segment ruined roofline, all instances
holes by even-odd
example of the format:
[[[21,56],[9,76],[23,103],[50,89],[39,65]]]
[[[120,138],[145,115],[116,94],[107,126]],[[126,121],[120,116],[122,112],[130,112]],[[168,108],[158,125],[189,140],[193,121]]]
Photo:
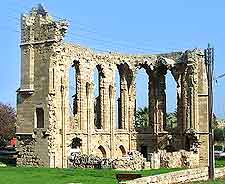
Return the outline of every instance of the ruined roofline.
[[[160,63],[167,65],[171,67],[175,64],[181,63],[185,63],[186,61],[185,59],[187,55],[198,54],[203,55],[203,50],[199,49],[185,50],[187,51],[181,52],[162,53],[160,54],[123,54],[115,52],[97,52],[93,49],[81,46],[81,45],[70,43],[63,42],[62,45],[64,49],[66,55],[70,57],[74,60],[78,60],[82,59],[89,60],[101,60],[107,62],[108,60],[111,64],[113,61],[116,65],[116,63],[120,63],[121,61],[126,62],[144,64],[151,64],[154,66],[158,65]]]

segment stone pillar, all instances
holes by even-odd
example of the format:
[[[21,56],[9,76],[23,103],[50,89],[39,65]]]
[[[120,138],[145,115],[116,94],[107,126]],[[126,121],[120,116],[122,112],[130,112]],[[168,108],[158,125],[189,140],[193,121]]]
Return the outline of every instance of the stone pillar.
[[[150,113],[150,122],[153,123],[153,132],[156,133],[163,132],[164,130],[164,125],[166,121],[166,103],[165,84],[165,70],[162,71],[161,68],[159,71],[159,69],[156,71],[151,72],[149,83],[150,93],[150,109],[152,109],[152,111]]]
[[[166,120],[166,95],[165,90],[166,86],[165,79],[165,71],[163,71],[158,74],[158,78],[157,93],[157,116],[158,132],[163,132],[165,130]]]
[[[110,158],[113,158],[114,156],[114,137],[115,121],[115,87],[111,85],[109,87],[109,121],[110,119],[109,123],[110,127],[109,126],[110,132]]]
[[[133,77],[129,88],[129,102],[128,117],[127,128],[129,132],[129,142],[128,146],[129,144],[128,150],[131,151],[132,149],[132,134],[135,130],[134,126],[135,122],[136,104],[136,86],[134,78]]]
[[[76,88],[77,92],[77,109],[79,125],[79,129],[84,131],[87,130],[87,101],[85,100],[87,96],[86,95],[86,83],[85,74],[85,70],[82,69],[81,64],[82,66],[82,61],[80,61],[79,66],[80,71],[77,75],[77,84]]]
[[[208,162],[209,154],[208,156],[209,144],[209,138],[207,133],[209,132],[208,127],[208,83],[206,69],[203,52],[202,52],[198,50],[195,53],[196,63],[197,67],[197,79],[198,83],[196,91],[197,91],[197,96],[196,94],[197,102],[197,109],[196,107],[195,111],[197,114],[198,118],[196,122],[196,129],[203,134],[200,135],[200,141],[201,143],[199,151],[199,160],[200,166],[208,166]]]
[[[90,154],[91,152],[91,135],[93,128],[94,125],[93,124],[94,121],[93,112],[94,109],[92,104],[93,100],[94,87],[93,83],[88,83],[87,81],[86,86],[87,106],[87,126],[86,124],[87,130],[87,154]]]
[[[172,68],[171,72],[176,82],[177,102],[177,125],[176,132],[180,135],[182,135],[184,132],[184,124],[185,120],[184,116],[186,115],[185,111],[186,107],[184,101],[185,97],[185,93],[186,91],[184,85],[185,81],[184,76],[185,67],[183,64],[179,64]]]
[[[104,130],[109,131],[110,129],[110,101],[109,96],[110,90],[109,92],[110,80],[108,76],[105,78],[104,79],[104,84],[103,99],[103,106],[102,110],[103,114],[103,122],[102,126]]]
[[[120,105],[121,111],[121,122],[120,122],[121,124],[119,128],[123,129],[127,128],[126,122],[128,121],[128,100],[129,102],[128,93],[127,82],[125,77],[125,73],[121,73],[120,86],[120,93],[121,107]]]
[[[157,132],[156,121],[157,123],[157,107],[156,109],[157,104],[156,89],[157,80],[156,76],[154,72],[150,70],[147,70],[148,76],[149,76],[148,89],[149,110],[149,124],[151,128],[151,131],[155,133]]]

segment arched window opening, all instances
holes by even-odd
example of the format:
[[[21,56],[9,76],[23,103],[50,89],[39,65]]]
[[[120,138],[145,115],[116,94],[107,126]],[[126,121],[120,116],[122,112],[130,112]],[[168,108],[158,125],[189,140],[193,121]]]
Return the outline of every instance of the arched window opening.
[[[69,146],[72,148],[80,148],[82,145],[82,139],[81,139],[77,137],[75,137],[74,139],[73,137],[71,144]]]
[[[123,145],[120,145],[119,148],[121,152],[121,156],[126,156],[126,151]]]
[[[115,105],[116,103],[116,111],[115,115],[116,117],[115,116],[116,120],[116,128],[121,129],[122,127],[122,122],[121,117],[122,119],[121,104],[121,88],[120,84],[121,86],[120,75],[118,70],[117,68],[115,75],[115,80],[116,92],[115,97],[116,95],[115,101],[116,99]]]
[[[101,153],[101,157],[102,157],[106,158],[107,156],[106,152],[103,146],[99,146],[98,149],[99,149]]]
[[[100,129],[102,128],[101,123],[101,115],[100,98],[100,82],[101,78],[99,70],[98,70],[96,66],[94,72],[94,85],[95,83],[94,92],[95,99],[94,104],[94,115],[95,113],[94,122],[95,128]]]
[[[177,90],[177,86],[176,82],[173,77],[171,71],[168,70],[166,76],[166,124],[165,126],[166,130],[170,131],[177,127]]]
[[[76,92],[77,86],[77,73],[76,69],[73,64],[73,66],[70,67],[69,72],[69,100],[70,114],[71,116],[75,116],[77,113],[77,90]]]
[[[135,127],[139,128],[148,127],[149,125],[149,96],[148,87],[149,89],[148,80],[149,82],[148,75],[143,67],[141,69],[137,71],[136,78],[136,104],[135,123]]]
[[[44,128],[44,112],[43,108],[36,108],[36,116],[37,124],[37,128]]]

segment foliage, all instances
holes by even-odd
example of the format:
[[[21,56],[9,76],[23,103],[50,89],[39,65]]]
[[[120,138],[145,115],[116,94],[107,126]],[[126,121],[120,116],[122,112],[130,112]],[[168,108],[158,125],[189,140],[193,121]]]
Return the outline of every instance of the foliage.
[[[129,173],[129,172],[142,174],[143,176],[147,176],[165,173],[181,170],[180,168],[165,168],[148,170],[136,171],[123,171],[107,169],[60,169],[38,168],[15,167],[14,167],[7,167],[3,168],[0,168],[0,183],[9,184],[14,184],[12,183],[21,184],[25,184],[29,183],[36,184],[60,184],[71,183],[94,184],[100,184],[98,183],[106,184],[110,184],[117,183],[116,174],[121,173]]]
[[[215,128],[214,131],[214,138],[215,142],[221,143],[225,141],[225,135],[224,137],[225,132],[224,134],[224,128]]]
[[[176,128],[177,124],[177,112],[175,111],[176,112],[171,112],[166,114],[166,128],[170,130],[174,128]]]
[[[214,150],[217,151],[224,151],[224,146],[220,145],[214,145]]]
[[[148,124],[149,120],[149,109],[146,107],[142,107],[144,108],[138,108],[137,112],[136,110],[135,119],[135,127],[138,128],[142,128],[147,127],[149,123]],[[175,111],[176,112],[171,112],[166,114],[166,128],[170,130],[171,129],[175,128],[177,125],[177,112]]]
[[[15,133],[16,117],[16,113],[15,109],[11,106],[7,104],[0,103],[0,147],[2,147],[6,146],[9,140],[14,137]]]
[[[136,111],[135,116],[135,126],[136,128],[140,128],[147,127],[148,126],[149,118],[149,109],[146,107],[142,108],[140,108]]]

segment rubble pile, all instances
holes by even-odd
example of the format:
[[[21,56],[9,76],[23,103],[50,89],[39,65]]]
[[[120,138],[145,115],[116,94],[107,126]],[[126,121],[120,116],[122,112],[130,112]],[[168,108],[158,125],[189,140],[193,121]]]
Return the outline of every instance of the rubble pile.
[[[77,153],[72,154],[70,158],[70,167],[81,168],[109,168],[123,170],[139,170],[143,169],[147,167],[148,163],[141,153],[137,151],[133,152],[132,152],[125,156],[114,159],[106,158],[99,157],[94,155],[89,155]]]

